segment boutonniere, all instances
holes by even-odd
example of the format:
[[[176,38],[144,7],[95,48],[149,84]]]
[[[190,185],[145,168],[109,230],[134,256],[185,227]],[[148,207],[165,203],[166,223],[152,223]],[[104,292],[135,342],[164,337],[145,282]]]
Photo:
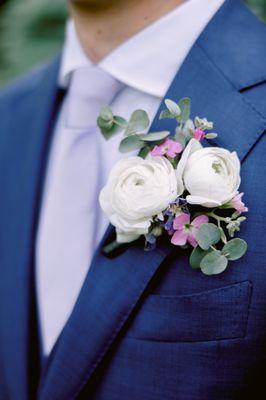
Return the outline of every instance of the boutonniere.
[[[142,235],[145,239],[145,250],[153,250],[159,237],[167,234],[172,245],[191,248],[190,261],[191,268],[199,268],[206,275],[219,274],[227,268],[228,262],[241,258],[247,250],[247,243],[239,238],[234,238],[235,233],[239,231],[241,223],[247,219],[242,214],[248,211],[242,200],[243,193],[239,193],[240,181],[240,162],[236,152],[231,152],[226,149],[217,147],[204,147],[201,143],[202,139],[213,139],[218,135],[213,132],[213,123],[204,118],[196,117],[193,121],[190,117],[190,98],[184,98],[177,103],[169,99],[165,101],[166,109],[160,113],[160,119],[175,119],[177,124],[175,132],[163,131],[145,133],[150,123],[147,113],[142,110],[135,110],[128,121],[119,116],[114,115],[110,107],[103,107],[97,121],[103,136],[108,139],[118,132],[124,132],[119,148],[121,152],[138,151],[138,156],[131,156],[118,162],[111,171],[106,185],[102,190],[99,197],[101,207],[109,218],[110,222],[116,229],[116,244],[128,243],[136,240]]]

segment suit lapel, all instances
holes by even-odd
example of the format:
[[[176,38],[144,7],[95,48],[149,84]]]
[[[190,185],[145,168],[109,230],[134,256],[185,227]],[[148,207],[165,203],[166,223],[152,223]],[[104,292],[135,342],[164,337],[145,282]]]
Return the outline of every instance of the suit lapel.
[[[99,249],[96,253],[76,305],[55,347],[46,373],[43,377],[40,387],[39,400],[75,398],[83,387],[88,381],[127,320],[159,266],[170,251],[169,247],[161,247],[154,252],[146,253],[135,243],[120,256],[111,260],[102,255]],[[237,33],[234,21],[242,14],[246,12],[242,5],[237,1],[228,0],[209,25],[194,46],[168,91],[165,98],[179,99],[185,96],[191,97],[193,106],[192,113],[213,120],[219,136],[216,144],[238,152],[242,161],[265,129],[265,122],[251,106],[245,102],[237,87],[233,83],[233,77],[228,77],[219,67],[219,61],[217,57],[216,46],[223,34],[223,30],[227,28],[227,36],[232,38]],[[158,121],[158,115],[152,125],[151,129],[173,129],[172,121]],[[230,49],[230,41],[223,48],[222,56],[227,57],[235,48],[234,43]],[[233,59],[228,58],[228,63],[234,63]],[[163,103],[158,113],[163,107]]]
[[[28,399],[29,393],[29,344],[31,337],[29,326],[31,318],[30,311],[32,303],[33,285],[33,272],[32,265],[34,254],[34,239],[38,209],[45,156],[49,141],[48,132],[53,110],[56,91],[56,79],[59,61],[57,59],[47,70],[32,75],[32,79],[26,86],[25,93],[13,98],[8,112],[10,116],[10,109],[14,110],[14,119],[8,122],[8,132],[4,132],[7,152],[1,156],[1,190],[3,194],[0,199],[1,225],[0,235],[1,251],[1,286],[0,290],[1,302],[0,308],[1,332],[1,356],[6,369],[6,378],[8,383],[10,398]],[[4,172],[8,170],[8,176]]]
[[[239,28],[236,24],[238,20],[247,16],[251,19],[250,24],[250,29],[256,29],[258,23],[242,3],[237,0],[227,0],[196,42],[175,78],[165,98],[177,100],[183,97],[190,97],[192,102],[192,116],[205,117],[213,122],[218,136],[215,140],[211,140],[209,144],[226,148],[232,151],[237,151],[239,158],[243,161],[255,143],[259,140],[266,128],[265,119],[245,98],[241,92],[247,88],[252,82],[257,84],[266,80],[266,74],[261,71],[261,62],[258,62],[253,71],[249,69],[246,77],[241,69],[242,52],[237,53],[234,38],[239,36]],[[155,118],[156,128],[163,130],[168,129],[173,131],[174,125],[173,120],[162,120],[157,122],[160,112],[166,106],[162,103]],[[242,69],[246,72],[246,68],[242,64]],[[266,58],[265,49],[262,57]],[[224,36],[228,40],[223,42]],[[246,53],[243,48],[244,58]]]

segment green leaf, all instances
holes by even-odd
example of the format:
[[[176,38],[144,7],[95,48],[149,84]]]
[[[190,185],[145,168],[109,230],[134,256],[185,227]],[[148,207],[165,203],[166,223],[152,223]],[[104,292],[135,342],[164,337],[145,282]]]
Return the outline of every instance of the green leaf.
[[[112,129],[107,129],[103,128],[102,127],[101,132],[105,139],[108,140],[113,136],[121,131],[121,128],[118,126],[114,124],[113,125],[111,128]]]
[[[160,132],[156,132],[145,134],[141,134],[137,136],[144,141],[159,141],[169,136],[170,132],[168,131],[162,131]]]
[[[213,133],[208,133],[205,135],[206,139],[215,139],[218,135],[219,134]]]
[[[138,156],[144,159],[145,159],[150,151],[150,147],[146,146],[145,146],[141,148],[138,154]]]
[[[116,116],[113,117],[113,121],[120,126],[121,126],[121,130],[124,129],[126,129],[127,125],[127,121],[123,118],[119,116],[114,115]]]
[[[141,132],[148,128],[150,122],[149,119],[148,114],[143,110],[137,110],[132,113],[132,114],[125,132],[125,135],[129,136],[138,132]]]
[[[111,108],[108,106],[103,106],[100,111],[100,117],[104,120],[109,121],[113,119],[113,114]]]
[[[190,256],[190,259],[189,259],[191,267],[194,269],[200,268],[200,265],[202,260],[205,256],[206,255],[210,252],[210,250],[204,251],[206,250],[202,250],[198,245],[196,248],[194,248]]]
[[[211,223],[207,223],[202,225],[201,225],[196,235],[196,238],[199,245],[203,250],[208,250],[211,246],[215,244],[219,241],[221,237],[221,233],[218,227],[215,225]]]
[[[166,99],[165,102],[165,104],[171,115],[176,118],[181,114],[181,110],[178,104],[173,101],[169,99]]]
[[[221,252],[222,251],[214,250],[216,251],[212,251],[203,258],[200,264],[200,267],[202,271],[205,275],[214,275],[222,273],[226,268],[228,264],[228,260],[227,259]]]
[[[222,250],[222,254],[229,260],[236,260],[240,258],[246,253],[247,249],[247,243],[243,240],[238,238],[230,240],[227,244],[225,244]]]
[[[171,114],[171,113],[168,109],[166,110],[161,111],[159,118],[160,119],[172,119],[176,118],[175,115]]]
[[[188,119],[185,124],[183,129],[183,133],[186,139],[189,140],[195,135],[193,135],[194,133],[195,127],[193,121],[190,119]]]
[[[186,146],[187,142],[186,138],[183,134],[181,130],[180,131],[179,126],[176,130],[176,133],[174,137],[176,141],[178,141],[183,147],[184,149]]]
[[[111,120],[108,121],[103,119],[103,118],[99,116],[97,120],[97,124],[100,129],[111,129],[113,125],[113,121]]]
[[[132,135],[123,139],[120,144],[119,149],[120,152],[123,153],[129,152],[135,150],[140,149],[144,146],[144,142],[141,140],[140,140],[138,135]]]
[[[191,105],[190,98],[184,98],[180,100],[178,104],[181,110],[180,121],[181,122],[185,123],[189,118],[190,116],[190,111]]]

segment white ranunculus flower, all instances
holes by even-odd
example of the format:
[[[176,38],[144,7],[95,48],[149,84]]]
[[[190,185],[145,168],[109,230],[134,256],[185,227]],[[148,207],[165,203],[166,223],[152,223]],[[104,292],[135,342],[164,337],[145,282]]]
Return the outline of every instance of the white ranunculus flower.
[[[160,213],[183,192],[183,185],[181,180],[177,178],[175,170],[169,161],[164,157],[153,157],[149,155],[145,160],[139,157],[131,157],[123,159],[116,164],[111,171],[106,185],[102,190],[99,198],[102,209],[108,216],[112,224],[116,227],[117,235],[117,241],[126,243],[137,239],[140,235],[148,233],[152,218]]]
[[[177,173],[183,180],[184,185],[189,194],[186,198],[189,204],[198,204],[207,207],[215,207],[226,203],[232,199],[237,193],[240,183],[240,162],[236,152],[231,152],[223,148],[215,147],[209,147],[203,148],[199,142],[194,139],[191,139],[183,153],[177,168]]]

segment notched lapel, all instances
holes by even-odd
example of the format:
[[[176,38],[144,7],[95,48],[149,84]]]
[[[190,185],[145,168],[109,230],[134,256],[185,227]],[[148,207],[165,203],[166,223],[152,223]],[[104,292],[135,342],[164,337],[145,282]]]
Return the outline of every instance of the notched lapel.
[[[266,39],[265,29],[239,0],[226,0],[224,4],[213,18],[194,45],[170,87],[165,97],[175,100],[185,97],[190,97],[192,102],[192,116],[205,117],[214,122],[215,130],[218,135],[217,139],[209,141],[209,145],[216,145],[238,153],[239,158],[242,162],[265,131],[266,127],[266,120],[255,108],[252,104],[247,101],[241,92],[245,88],[244,83],[258,82],[265,80],[265,70],[262,76],[262,67],[265,56],[265,45],[261,43]],[[170,120],[162,120],[157,123],[156,128],[174,130],[174,122]],[[247,26],[257,34],[257,36],[247,33]],[[253,61],[247,69],[245,63],[249,58]],[[154,121],[156,121],[164,105],[162,104]],[[236,37],[242,45],[236,46]],[[261,64],[258,60],[261,51]],[[248,40],[243,41],[242,36]]]
[[[147,285],[164,259],[171,250],[169,246],[162,246],[154,252],[144,252],[142,246],[135,243],[118,257],[111,259],[103,255],[100,246],[94,257],[92,264],[74,309],[57,343],[47,372],[40,387],[39,400],[65,399],[75,398],[83,386],[87,382],[127,320],[140,298]]]

